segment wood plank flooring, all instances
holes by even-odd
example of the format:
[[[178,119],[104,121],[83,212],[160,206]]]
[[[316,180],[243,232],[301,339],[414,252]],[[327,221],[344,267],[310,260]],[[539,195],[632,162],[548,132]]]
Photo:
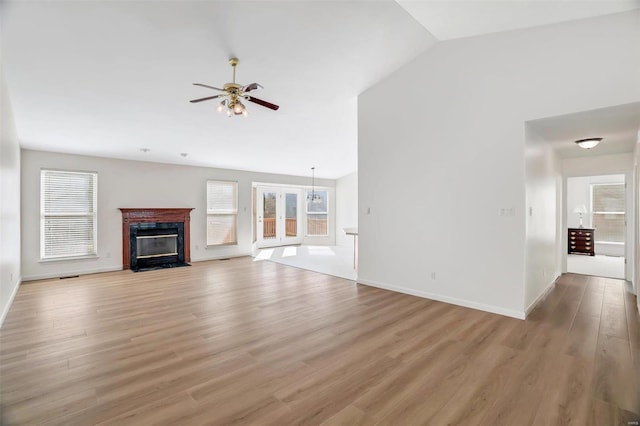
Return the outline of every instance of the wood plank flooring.
[[[459,424],[470,425],[628,425],[640,419],[640,325],[634,296],[625,292],[623,281],[568,274],[560,278],[555,287],[524,322],[505,317],[356,284],[346,280],[251,258],[240,258],[223,261],[201,262],[189,267],[137,273],[126,271],[22,284],[0,334],[1,424],[92,425],[309,424],[314,425]]]

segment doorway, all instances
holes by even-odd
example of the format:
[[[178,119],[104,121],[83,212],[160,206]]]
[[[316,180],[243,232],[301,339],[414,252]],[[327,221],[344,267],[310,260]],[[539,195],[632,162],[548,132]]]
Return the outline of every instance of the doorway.
[[[302,192],[300,189],[267,187],[257,186],[256,191],[256,209],[257,213],[256,222],[256,244],[258,248],[272,247],[285,245],[302,244],[301,209]]]
[[[610,175],[586,176],[567,178],[567,208],[566,213],[567,233],[567,272],[612,278],[625,279],[626,273],[627,205],[625,174]]]

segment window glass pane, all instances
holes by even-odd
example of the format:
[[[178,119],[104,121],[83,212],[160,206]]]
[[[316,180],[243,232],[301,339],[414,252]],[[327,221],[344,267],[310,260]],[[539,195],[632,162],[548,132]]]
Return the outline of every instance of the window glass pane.
[[[285,211],[286,209],[286,218],[288,219],[292,219],[297,218],[297,194],[291,193],[287,193],[285,198],[286,204]]]
[[[94,221],[92,216],[51,216],[44,219],[43,229],[44,243],[44,251],[41,258],[69,257],[95,254],[94,245]]]
[[[290,237],[294,237],[298,235],[297,230],[297,200],[298,194],[292,193],[286,193],[285,196],[285,228],[286,236]]]
[[[233,244],[237,243],[237,182],[221,181],[207,181],[207,245],[212,245]]]
[[[591,186],[592,190],[592,224],[595,229],[595,240],[602,242],[625,242],[625,190],[624,183],[615,183],[613,184],[595,184]]]
[[[592,185],[593,195],[593,212],[625,212],[625,191],[624,184],[608,184],[604,185]]]
[[[212,245],[233,244],[237,242],[236,237],[236,214],[214,214],[207,216],[207,244]]]
[[[265,192],[263,198],[263,219],[276,219],[276,192]]]
[[[307,235],[312,236],[324,236],[328,235],[328,214],[307,214]]]
[[[593,213],[593,227],[596,229],[595,234],[595,241],[620,242],[624,242],[625,240],[624,236],[625,230],[625,214],[597,214]]]
[[[212,181],[207,181],[207,213],[237,213],[237,182]]]
[[[328,191],[315,191],[313,194],[310,190],[307,193],[307,213],[327,213],[328,199]],[[313,200],[310,198],[315,195],[315,199]]]

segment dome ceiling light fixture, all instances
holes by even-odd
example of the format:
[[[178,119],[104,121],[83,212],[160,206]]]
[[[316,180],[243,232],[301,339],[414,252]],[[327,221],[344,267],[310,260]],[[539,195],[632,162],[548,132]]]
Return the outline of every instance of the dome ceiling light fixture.
[[[599,144],[603,139],[604,138],[588,138],[584,139],[576,140],[575,143],[581,148],[585,149],[589,149],[593,148]]]

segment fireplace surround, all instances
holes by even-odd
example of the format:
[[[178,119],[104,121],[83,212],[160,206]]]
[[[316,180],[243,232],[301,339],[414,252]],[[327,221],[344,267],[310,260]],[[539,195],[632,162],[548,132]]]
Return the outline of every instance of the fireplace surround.
[[[193,208],[120,208],[122,216],[123,269],[130,269],[134,271],[179,266],[186,266],[190,260],[190,213]]]

